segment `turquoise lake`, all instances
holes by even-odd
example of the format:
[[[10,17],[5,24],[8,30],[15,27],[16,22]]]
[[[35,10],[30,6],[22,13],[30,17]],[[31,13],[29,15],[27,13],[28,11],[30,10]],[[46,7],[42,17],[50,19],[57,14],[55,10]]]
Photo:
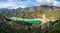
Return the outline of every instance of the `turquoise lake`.
[[[9,20],[16,21],[23,22],[33,24],[41,23],[43,21],[36,19],[37,20],[31,19],[32,20],[28,19],[24,19],[13,17],[12,17],[8,19],[11,19]]]

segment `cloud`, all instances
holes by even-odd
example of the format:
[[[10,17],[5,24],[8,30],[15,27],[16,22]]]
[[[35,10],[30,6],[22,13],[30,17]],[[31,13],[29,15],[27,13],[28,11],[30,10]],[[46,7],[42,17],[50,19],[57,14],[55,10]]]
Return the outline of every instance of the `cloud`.
[[[21,7],[26,7],[22,5],[24,4],[21,2],[19,2],[15,0],[16,1],[10,0],[7,1],[9,2],[1,2],[0,4],[0,8],[18,8],[20,6]],[[19,3],[20,3],[20,4],[19,5]]]
[[[8,2],[6,3],[0,3],[0,8],[13,8],[17,5],[16,4]]]
[[[12,9],[15,8],[22,7],[22,8],[34,6],[45,5],[49,5],[60,6],[60,2],[59,2],[55,0],[0,0],[0,8],[8,8]]]
[[[37,0],[35,1],[39,4],[45,5],[49,5],[52,6],[50,5],[55,6],[59,6],[60,8],[60,2],[59,2],[56,0]]]
[[[27,5],[33,4],[35,3],[30,0],[25,0],[27,1],[23,0],[24,1],[18,0],[7,0],[7,2],[0,2],[0,8],[11,8],[11,9],[20,7],[24,8],[28,6]]]
[[[60,8],[60,2],[56,2],[56,0],[53,5],[55,6],[59,6]]]

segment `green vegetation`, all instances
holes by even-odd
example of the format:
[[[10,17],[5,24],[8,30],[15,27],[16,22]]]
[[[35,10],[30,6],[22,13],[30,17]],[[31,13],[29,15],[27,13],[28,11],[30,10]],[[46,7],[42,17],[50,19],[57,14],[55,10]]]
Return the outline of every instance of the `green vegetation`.
[[[38,26],[39,24],[36,25],[30,26],[31,27],[31,31],[28,29],[28,26],[25,25],[25,26],[24,25],[19,25],[20,23],[18,23],[13,26],[13,29],[11,30],[11,29],[2,28],[2,27],[0,27],[0,33],[34,33],[35,32],[35,33],[42,33],[43,31],[47,31],[45,33],[60,33],[60,20],[58,20],[57,24],[54,26],[51,27],[49,30],[48,28],[45,29],[43,30],[40,29],[40,25],[39,28],[37,29],[35,27]],[[17,28],[15,28],[17,24]],[[19,28],[18,28],[18,25],[19,25]],[[35,26],[34,28],[33,26]],[[22,28],[22,27],[24,27]],[[25,28],[27,28],[25,29]],[[39,29],[40,29],[40,30]]]
[[[53,26],[51,30],[50,29],[48,33],[60,33],[60,19],[55,26]]]
[[[35,25],[29,26],[28,24],[25,23],[20,23],[16,21],[9,21],[8,23],[7,21],[4,21],[4,18],[0,17],[0,21],[2,23],[2,25],[0,25],[0,33],[42,33],[45,32],[45,33],[60,33],[60,20],[56,21],[57,24],[55,25],[55,22],[54,21],[50,23],[52,24],[50,28],[46,28],[47,29],[41,30],[41,23],[35,24]],[[42,18],[42,16],[43,14],[46,14],[46,17],[47,19],[52,20],[52,17],[53,17],[53,19],[60,19],[60,9],[58,8],[51,9],[51,8],[44,8],[43,7],[40,10],[36,10],[32,12],[20,12],[20,11],[11,11],[11,12],[7,12],[6,14],[4,11],[3,13],[0,13],[0,16],[4,16],[10,18],[10,17],[26,18],[26,19]],[[9,28],[9,29],[7,29],[5,27],[2,27],[2,25],[4,26],[4,23],[7,23],[8,25],[12,26],[12,28],[11,29]],[[55,26],[53,26],[54,24]],[[4,22],[3,22],[4,21]],[[2,23],[3,22],[3,23]],[[53,23],[53,24],[52,23]],[[12,30],[11,30],[12,29]]]

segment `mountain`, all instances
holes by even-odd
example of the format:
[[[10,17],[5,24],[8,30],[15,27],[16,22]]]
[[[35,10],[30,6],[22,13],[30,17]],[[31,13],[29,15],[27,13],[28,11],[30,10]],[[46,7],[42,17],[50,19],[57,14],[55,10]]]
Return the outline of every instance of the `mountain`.
[[[16,9],[12,9],[2,8],[0,9],[0,13],[3,12],[12,12],[10,11],[14,12],[16,11],[23,12],[32,12],[38,10],[38,11],[44,9],[45,8],[50,9],[48,8],[53,9],[60,9],[60,7],[54,6],[42,5],[40,6],[35,6],[23,8],[20,7]]]
[[[54,32],[60,33],[60,29],[59,31],[60,27],[60,20],[58,20],[60,17],[60,7],[54,6],[43,5],[39,6],[35,6],[23,8],[20,7],[16,9],[15,9],[1,8],[0,11],[0,33],[36,33],[34,32],[39,33],[45,33],[43,32],[47,33],[49,32],[50,33],[56,33]],[[35,25],[30,26],[25,23],[20,23],[16,21],[13,21],[9,20],[9,17],[13,17],[22,18],[31,19],[38,18],[42,18],[42,15],[45,14],[47,19],[45,20],[57,20],[55,21],[49,21],[47,25],[47,22],[45,25],[44,23],[44,28],[46,24],[46,28],[43,30],[41,30],[41,26],[43,26],[39,23]],[[51,27],[47,28],[48,24],[50,26]],[[56,23],[57,23],[57,24],[56,25]]]
[[[21,8],[20,6],[19,8],[15,9],[2,8],[0,9],[0,15],[9,16],[9,17],[15,16],[16,17],[17,16],[17,17],[21,17],[22,19],[24,16],[25,18],[33,18],[34,17],[35,18],[36,17],[37,18],[37,17],[42,17],[38,15],[44,14],[45,13],[45,14],[50,14],[48,15],[50,17],[53,14],[53,16],[56,16],[57,15],[57,17],[59,17],[58,15],[59,15],[59,12],[60,12],[60,7],[57,7],[57,6],[48,6],[48,5],[41,5],[41,6],[32,6],[32,7]],[[53,12],[53,11],[58,11],[58,12]],[[52,11],[52,12],[51,11]],[[55,14],[56,13],[56,14]]]

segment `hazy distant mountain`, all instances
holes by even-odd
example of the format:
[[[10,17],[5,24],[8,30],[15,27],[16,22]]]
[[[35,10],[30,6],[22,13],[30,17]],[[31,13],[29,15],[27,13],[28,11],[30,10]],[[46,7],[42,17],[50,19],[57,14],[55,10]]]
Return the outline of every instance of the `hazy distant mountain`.
[[[38,11],[46,9],[56,9],[54,10],[59,9],[60,9],[60,7],[54,6],[42,5],[40,6],[36,6],[23,8],[20,7],[16,9],[12,9],[2,8],[0,9],[0,13],[4,13],[13,12],[29,12]]]

